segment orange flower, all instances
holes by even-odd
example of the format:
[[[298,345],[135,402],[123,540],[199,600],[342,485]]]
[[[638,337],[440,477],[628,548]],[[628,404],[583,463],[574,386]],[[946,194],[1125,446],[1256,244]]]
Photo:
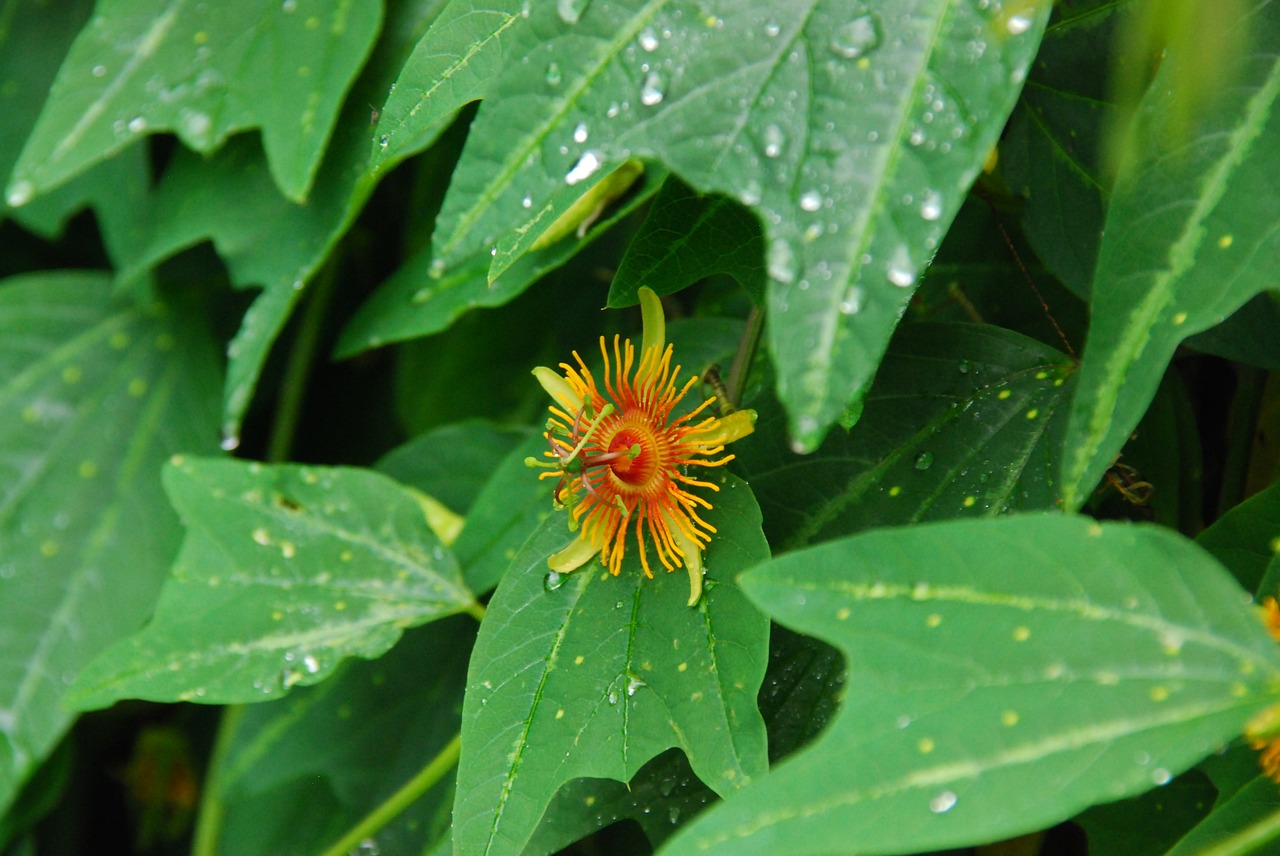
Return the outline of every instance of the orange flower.
[[[1268,777],[1280,783],[1280,706],[1274,706],[1264,711],[1247,724],[1245,731],[1245,735],[1253,749],[1260,751],[1259,764]],[[1274,597],[1266,596],[1261,603],[1262,619],[1273,637],[1280,641],[1280,607]]]
[[[546,433],[550,463],[529,459],[531,465],[548,467],[539,478],[559,477],[554,499],[569,510],[570,530],[582,529],[577,539],[547,562],[554,571],[567,574],[597,555],[613,575],[619,574],[629,533],[633,533],[645,576],[653,578],[646,541],[650,541],[660,564],[669,572],[682,565],[688,571],[691,589],[689,605],[697,604],[702,588],[702,553],[716,530],[698,514],[712,505],[697,489],[717,491],[719,486],[688,475],[692,467],[720,467],[734,457],[722,454],[726,444],[752,433],[755,417],[754,411],[739,411],[723,418],[703,414],[715,399],[708,399],[685,415],[673,417],[673,411],[699,379],[695,376],[676,389],[681,366],[672,367],[672,347],[665,343],[665,326],[659,298],[648,288],[639,289],[644,329],[638,360],[634,343],[615,336],[611,353],[604,336],[600,340],[603,389],[575,351],[576,368],[562,362],[563,375],[541,366],[533,373],[554,401]]]

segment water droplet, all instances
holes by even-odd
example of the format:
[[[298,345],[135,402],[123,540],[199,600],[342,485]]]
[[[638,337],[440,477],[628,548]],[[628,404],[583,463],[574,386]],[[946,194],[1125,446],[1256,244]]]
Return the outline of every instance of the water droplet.
[[[656,71],[652,71],[646,77],[639,96],[641,103],[645,106],[655,106],[661,103],[665,96],[664,83],[661,77]]]
[[[20,180],[11,185],[8,191],[6,198],[7,204],[11,207],[16,208],[28,203],[34,194],[34,185],[29,180]]]
[[[668,809],[668,816],[669,822],[673,825],[677,823],[680,816],[680,808],[673,806]]]
[[[626,693],[628,697],[634,696],[637,690],[647,685],[645,681],[634,675],[629,675],[626,689]]]
[[[601,161],[598,153],[593,150],[587,150],[565,176],[566,184],[573,185],[593,175],[601,167]]]
[[[638,41],[642,49],[647,52],[653,52],[659,47],[660,43],[658,38],[651,29],[646,29],[638,36]]]
[[[127,127],[130,132],[135,133],[140,133],[147,128],[147,120],[143,117],[139,116],[129,120]]]
[[[585,123],[579,123],[575,128],[573,132],[573,141],[580,144],[586,142],[588,138],[588,129]]]
[[[848,59],[857,58],[873,51],[880,44],[882,36],[878,19],[871,12],[858,16],[837,28],[831,36],[830,49],[839,56]]]
[[[549,592],[553,592],[562,586],[564,582],[564,575],[554,571],[550,571],[544,579],[544,589]]]
[[[611,689],[607,696],[607,700],[610,705],[616,705],[618,701],[618,697],[616,692]]]
[[[768,267],[770,276],[778,282],[789,283],[794,279],[794,256],[789,242],[780,238],[772,241],[769,248]]]
[[[238,448],[241,442],[239,436],[232,434],[224,434],[220,442],[220,448],[225,451],[233,451]]]
[[[816,212],[821,208],[823,200],[821,194],[815,190],[811,190],[806,192],[800,197],[799,202],[801,209],[807,212]]]
[[[1010,17],[1007,21],[1006,26],[1009,33],[1014,35],[1018,35],[1027,31],[1032,26],[1032,19],[1029,15],[1023,14],[1018,14]]]
[[[103,65],[94,65],[91,71],[92,75],[99,78],[104,77],[108,69]]]
[[[914,283],[916,274],[914,267],[911,262],[905,245],[899,245],[890,260],[887,273],[888,278],[891,283],[900,287],[908,287]]]
[[[933,453],[924,450],[915,457],[914,465],[917,470],[924,471],[929,469],[932,465],[934,461],[934,457]]]
[[[521,201],[522,207],[526,209],[531,208],[532,204],[532,200],[530,196],[526,195]]]
[[[957,367],[959,372],[962,374],[967,374],[971,371],[972,365],[969,360],[961,360]]]
[[[766,157],[775,158],[779,156],[782,152],[785,141],[784,133],[778,125],[774,124],[768,124],[763,132],[764,147],[763,151]]]
[[[1163,786],[1169,783],[1172,779],[1172,774],[1167,769],[1161,768],[1152,769],[1151,775],[1151,779],[1154,784],[1158,786]]]
[[[935,221],[941,216],[942,210],[942,197],[937,191],[929,190],[925,192],[920,208],[920,213],[922,218],[929,221]]]
[[[558,0],[557,5],[557,12],[559,16],[565,23],[572,24],[576,24],[586,9],[589,4],[589,0]]]
[[[557,62],[553,60],[547,66],[545,78],[547,84],[553,86],[559,86],[563,79],[561,69]]]
[[[446,265],[443,259],[436,258],[432,260],[428,268],[428,275],[433,279],[440,279],[444,274]]]
[[[768,22],[764,27],[764,32],[766,36],[773,38],[779,35],[781,31],[781,26],[774,22]]]
[[[313,674],[319,671],[320,665],[317,659],[312,655],[308,654],[303,659],[303,665],[307,672]]]
[[[943,791],[929,801],[929,807],[932,812],[940,814],[947,812],[953,808],[957,802],[957,797],[955,793],[950,791]]]
[[[861,310],[864,298],[864,291],[859,285],[851,285],[846,293],[844,298],[839,305],[839,310],[842,314],[849,315],[857,314]]]
[[[283,0],[282,7],[282,11],[286,13],[291,13],[295,11],[297,7],[297,0]]]

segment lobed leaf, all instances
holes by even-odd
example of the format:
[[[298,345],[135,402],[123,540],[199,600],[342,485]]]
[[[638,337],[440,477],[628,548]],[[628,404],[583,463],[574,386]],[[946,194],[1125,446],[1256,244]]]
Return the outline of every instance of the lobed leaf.
[[[281,696],[294,686],[313,684],[325,678],[347,656],[378,657],[395,643],[405,628],[476,607],[474,597],[463,582],[454,559],[429,528],[420,496],[370,471],[176,458],[164,472],[165,488],[187,527],[187,536],[151,622],[143,630],[113,646],[81,672],[68,702],[82,709],[102,707],[122,698],[219,703],[258,701]]]
[[[158,305],[148,310],[112,303],[109,277],[95,272],[33,274],[0,282],[0,474],[0,744],[0,809],[4,808],[69,727],[73,717],[63,705],[71,679],[95,654],[136,629],[150,612],[180,540],[180,528],[161,491],[157,474],[164,459],[177,452],[203,452],[216,449],[217,360],[208,334],[193,314]]]
[[[1064,507],[1078,508],[1114,458],[1150,402],[1174,350],[1184,338],[1219,323],[1257,293],[1275,286],[1271,261],[1280,249],[1280,184],[1280,5],[1258,4],[1235,25],[1252,39],[1252,49],[1232,58],[1222,73],[1229,82],[1188,126],[1182,123],[1186,111],[1174,109],[1180,96],[1169,82],[1195,69],[1196,57],[1170,52],[1139,107],[1128,151],[1112,196],[1092,290],[1092,321],[1070,420],[1062,480]]]
[[[840,646],[849,668],[848,695],[834,722],[819,740],[680,832],[663,853],[878,853],[933,850],[1010,837],[1066,819],[1089,804],[1131,795],[1161,784],[1241,731],[1251,715],[1276,702],[1280,650],[1223,568],[1187,540],[1156,527],[1102,524],[1060,515],[1029,515],[874,531],[782,557],[743,575],[740,582],[751,598],[782,623]]]
[[[765,412],[754,436],[741,444],[738,462],[759,492],[770,541],[781,551],[872,528],[971,516],[992,516],[1011,510],[1047,510],[1056,507],[1055,475],[1060,458],[1062,423],[1059,411],[1072,389],[1072,366],[1062,354],[1013,332],[990,326],[947,324],[905,325],[894,339],[867,397],[862,419],[848,433],[836,432],[813,455],[797,456],[788,449],[779,414]]]
[[[569,25],[547,4],[531,8],[527,26],[512,29],[512,55],[475,122],[443,207],[434,241],[437,277],[481,252],[494,253],[489,278],[496,279],[525,252],[548,225],[613,168],[634,157],[658,160],[702,192],[728,194],[753,208],[768,234],[770,347],[780,371],[778,385],[799,447],[810,451],[872,375],[914,283],[998,135],[1035,48],[1048,5],[1019,1],[1001,12],[945,0],[869,4],[856,16],[835,0],[737,5],[634,1],[591,5]]]
[[[745,601],[733,580],[735,573],[768,557],[754,500],[746,484],[722,474],[714,509],[704,513],[719,532],[706,557],[707,588],[697,608],[687,607],[688,581],[683,571],[645,579],[633,551],[616,579],[594,562],[568,577],[548,576],[546,558],[566,542],[563,515],[548,520],[527,542],[493,597],[472,658],[463,713],[463,746],[454,811],[454,850],[459,853],[518,852],[527,844],[558,787],[575,778],[590,777],[629,781],[646,762],[668,747],[682,748],[700,779],[721,794],[737,789],[766,769],[764,728],[754,701],[763,675],[769,623]]]
[[[288,198],[304,202],[334,126],[343,97],[367,57],[382,20],[382,3],[323,3],[312,0],[236,0],[213,4],[193,4],[185,0],[167,0],[159,6],[149,0],[104,0],[75,41],[12,174],[6,197],[15,206],[60,184],[148,133],[173,130],[188,147],[205,154],[218,149],[232,132],[259,127],[274,181]]]

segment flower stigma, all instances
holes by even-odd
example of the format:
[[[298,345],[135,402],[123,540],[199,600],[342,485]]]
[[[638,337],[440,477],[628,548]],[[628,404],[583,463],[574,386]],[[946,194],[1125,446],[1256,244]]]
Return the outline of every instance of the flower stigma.
[[[632,340],[614,336],[611,349],[605,337],[599,339],[603,366],[599,382],[576,351],[572,354],[577,366],[561,362],[562,374],[542,366],[532,371],[553,401],[544,436],[549,444],[544,459],[526,458],[527,465],[545,469],[538,477],[559,479],[552,497],[557,507],[567,510],[569,530],[580,534],[568,547],[550,557],[547,565],[560,574],[575,570],[597,556],[612,575],[619,575],[630,534],[635,543],[645,577],[653,578],[649,546],[668,573],[684,566],[690,579],[689,606],[697,604],[702,592],[702,555],[717,530],[700,515],[713,505],[700,491],[719,491],[718,485],[689,475],[693,467],[720,467],[734,458],[724,447],[754,431],[755,411],[739,410],[719,418],[707,410],[717,399],[709,398],[684,415],[672,417],[675,409],[699,380],[697,374],[678,386],[681,365],[672,366],[673,347],[665,341],[665,323],[659,298],[649,287],[639,289],[643,331],[639,354]]]

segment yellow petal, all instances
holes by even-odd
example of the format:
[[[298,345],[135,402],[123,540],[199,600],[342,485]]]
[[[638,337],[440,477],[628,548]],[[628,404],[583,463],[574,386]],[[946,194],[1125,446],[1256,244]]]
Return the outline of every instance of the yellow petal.
[[[638,293],[642,314],[642,325],[643,333],[640,354],[642,360],[652,349],[656,348],[659,355],[665,347],[665,320],[660,299],[653,290],[646,286],[639,288]]]
[[[549,558],[548,564],[551,569],[559,573],[569,573],[579,568],[599,553],[603,547],[594,544],[580,536],[564,549]]]
[[[692,432],[686,437],[686,441],[706,446],[722,446],[736,441],[753,433],[758,414],[753,410],[744,409],[720,418],[716,424],[703,431]]]
[[[692,607],[698,602],[702,592],[703,575],[700,546],[689,536],[664,509],[660,513],[675,544],[683,559],[683,563],[688,571],[690,582],[690,597],[687,604]]]
[[[553,399],[566,408],[568,413],[574,414],[581,410],[583,405],[583,399],[569,384],[562,376],[550,368],[539,366],[533,369],[532,373],[545,390]]]

